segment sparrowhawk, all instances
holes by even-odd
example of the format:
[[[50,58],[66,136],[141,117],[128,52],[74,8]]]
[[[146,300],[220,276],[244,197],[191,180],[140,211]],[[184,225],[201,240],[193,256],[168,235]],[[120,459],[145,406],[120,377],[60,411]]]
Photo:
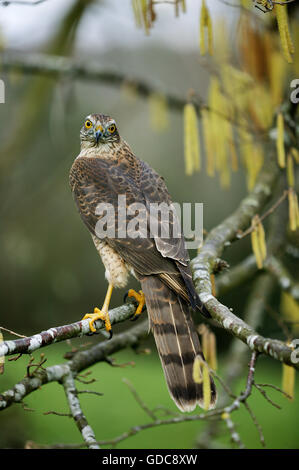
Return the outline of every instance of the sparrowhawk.
[[[145,213],[149,213],[151,204],[165,203],[171,205],[172,201],[163,179],[146,163],[136,157],[129,146],[119,134],[115,121],[111,117],[101,114],[90,114],[85,120],[80,132],[81,150],[70,169],[70,184],[75,201],[81,217],[91,233],[93,241],[106,269],[106,275],[109,285],[102,309],[95,308],[94,314],[88,314],[83,318],[90,318],[90,331],[95,331],[94,322],[99,319],[105,320],[106,330],[111,332],[108,309],[113,287],[125,288],[129,274],[133,274],[141,283],[142,290],[137,293],[131,289],[128,294],[136,298],[139,303],[135,316],[140,313],[145,301],[149,316],[150,327],[153,333],[169,391],[171,396],[181,411],[192,411],[196,405],[203,406],[203,383],[195,383],[193,376],[193,366],[195,358],[199,356],[204,359],[200,343],[189,309],[200,310],[204,315],[209,316],[200,300],[193,284],[188,256],[183,235],[173,236],[174,217],[169,217],[170,233],[167,237],[156,233],[152,234],[147,223],[145,227],[146,233],[136,237],[130,233],[130,222],[133,218],[132,213],[126,215],[125,221],[121,220],[119,204],[119,195],[125,196],[126,207],[136,203],[145,208]],[[105,215],[98,210],[99,204],[107,204],[114,209],[114,215],[109,218],[106,211],[106,229],[119,223],[125,225],[126,236],[121,236],[117,233],[113,236],[99,236],[97,225]],[[210,376],[211,402],[210,407],[214,407],[216,400],[216,388]],[[158,226],[164,223],[161,218],[157,218]]]

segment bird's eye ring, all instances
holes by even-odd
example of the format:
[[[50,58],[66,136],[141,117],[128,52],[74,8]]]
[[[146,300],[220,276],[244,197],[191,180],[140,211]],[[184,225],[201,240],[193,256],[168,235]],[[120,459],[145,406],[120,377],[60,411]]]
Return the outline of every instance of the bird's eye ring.
[[[108,128],[109,133],[111,133],[111,134],[115,132],[116,128],[115,124],[111,124]]]
[[[90,120],[86,120],[85,123],[85,127],[86,129],[90,129],[92,126],[92,122]]]

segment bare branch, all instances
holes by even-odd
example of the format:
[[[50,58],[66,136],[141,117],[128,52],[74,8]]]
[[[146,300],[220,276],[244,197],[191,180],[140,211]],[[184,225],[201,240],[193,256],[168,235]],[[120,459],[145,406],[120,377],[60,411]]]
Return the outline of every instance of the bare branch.
[[[38,5],[47,1],[48,0],[34,0],[30,1],[22,0],[0,0],[0,6],[4,6],[5,7],[11,5],[33,6],[34,6]]]
[[[161,89],[143,79],[135,77],[131,77],[114,69],[103,69],[98,60],[92,60],[89,58],[87,62],[72,59],[67,57],[38,53],[27,53],[9,50],[4,50],[0,55],[1,66],[3,71],[8,71],[17,69],[26,74],[34,74],[47,76],[55,78],[63,77],[70,79],[82,79],[90,81],[99,82],[109,86],[119,88],[124,85],[131,85],[136,93],[141,97],[146,98],[155,93],[163,94],[167,102],[167,106],[171,109],[182,112],[187,101],[187,97],[182,97]],[[203,108],[233,123],[238,127],[248,128],[248,124],[241,123],[228,114],[224,114],[219,110],[210,108],[194,90],[190,91],[188,100],[192,101],[199,115]]]
[[[15,354],[31,354],[32,352],[45,346],[72,338],[79,337],[90,334],[89,320],[83,320],[67,325],[51,328],[33,336],[22,339],[5,341],[0,344],[0,357]],[[124,321],[129,318],[134,314],[136,307],[134,303],[129,300],[127,303],[115,309],[109,311],[110,320],[112,324],[118,323]],[[104,321],[98,320],[95,324],[97,330],[105,328]]]
[[[272,256],[266,260],[265,264],[265,268],[274,276],[278,283],[281,289],[289,293],[294,299],[299,300],[299,284],[293,279],[291,275],[280,260],[276,257]]]
[[[77,396],[77,391],[72,373],[71,372],[62,378],[62,384],[64,388],[70,410],[72,416],[88,448],[93,449],[98,449],[100,448],[96,441],[95,435],[93,430],[88,423],[86,418],[81,409],[80,401]]]
[[[63,378],[71,372],[76,376],[80,372],[90,367],[97,362],[105,361],[108,356],[126,347],[135,346],[140,340],[148,335],[148,322],[145,320],[129,330],[116,336],[111,340],[104,341],[95,345],[87,351],[78,351],[71,360],[65,363],[48,367],[44,369],[40,369],[31,377],[26,377],[18,383],[12,388],[0,394],[0,411],[17,402],[21,402],[25,397],[45,384],[52,382],[61,382]]]
[[[217,297],[221,296],[234,289],[249,281],[257,272],[257,268],[256,261],[254,255],[250,255],[239,263],[239,264],[233,267],[228,271],[216,277],[215,281],[216,287],[216,291]]]
[[[151,419],[155,421],[156,419],[156,418],[155,414],[151,411],[140,397],[130,381],[129,380],[124,378],[123,381],[126,384],[130,390],[136,401],[139,405]]]

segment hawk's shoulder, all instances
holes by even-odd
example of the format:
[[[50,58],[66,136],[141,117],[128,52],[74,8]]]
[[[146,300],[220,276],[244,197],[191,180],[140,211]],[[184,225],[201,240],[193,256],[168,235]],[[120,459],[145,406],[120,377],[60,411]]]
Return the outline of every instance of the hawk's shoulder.
[[[141,172],[140,173],[140,184],[145,198],[148,202],[159,203],[164,202],[168,204],[172,204],[172,200],[167,187],[165,183],[164,178],[157,173],[154,169],[149,166],[146,162],[140,161]]]
[[[69,174],[69,178],[71,189],[74,190],[76,186],[80,186],[88,184],[95,184],[96,182],[100,183],[105,177],[108,169],[108,162],[104,160],[94,157],[77,157],[74,161]]]

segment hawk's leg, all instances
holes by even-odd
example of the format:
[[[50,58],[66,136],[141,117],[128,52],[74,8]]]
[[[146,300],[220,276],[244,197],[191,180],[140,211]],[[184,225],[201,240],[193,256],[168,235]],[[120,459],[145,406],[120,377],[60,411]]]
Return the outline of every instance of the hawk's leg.
[[[133,297],[137,300],[138,304],[138,306],[131,320],[136,320],[142,312],[145,306],[145,297],[142,291],[136,292],[135,290],[131,289],[128,292],[127,296],[129,297]]]
[[[105,298],[104,303],[101,310],[96,307],[94,309],[94,313],[85,315],[82,320],[84,320],[89,318],[90,319],[89,323],[90,329],[93,333],[97,330],[94,326],[94,322],[98,320],[100,320],[104,321],[105,325],[106,331],[110,333],[110,339],[112,336],[112,329],[108,311],[113,289],[113,285],[109,284]]]

